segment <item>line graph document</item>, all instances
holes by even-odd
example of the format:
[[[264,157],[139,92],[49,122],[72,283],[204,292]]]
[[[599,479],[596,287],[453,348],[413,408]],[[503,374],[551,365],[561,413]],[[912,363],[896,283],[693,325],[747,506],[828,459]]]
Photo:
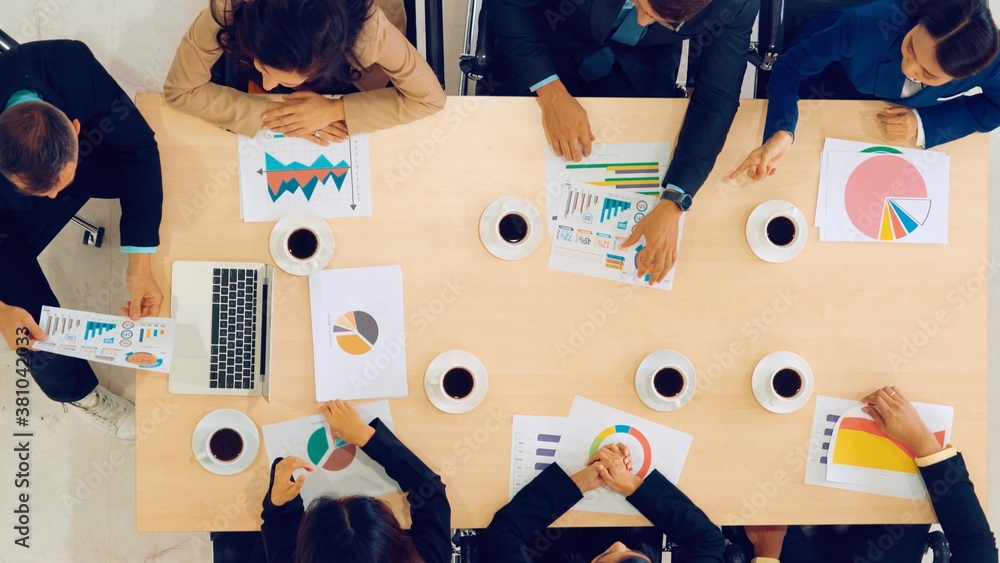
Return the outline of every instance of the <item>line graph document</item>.
[[[354,135],[347,141],[323,147],[306,140],[288,137],[268,130],[261,130],[253,137],[239,136],[241,215],[245,222],[264,222],[275,221],[292,212],[308,212],[323,218],[372,216],[372,202],[368,135],[364,134]]]

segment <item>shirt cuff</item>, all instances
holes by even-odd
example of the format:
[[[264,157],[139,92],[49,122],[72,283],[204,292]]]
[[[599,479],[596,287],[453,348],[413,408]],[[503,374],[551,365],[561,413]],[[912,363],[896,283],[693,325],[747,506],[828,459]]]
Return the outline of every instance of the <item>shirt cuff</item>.
[[[532,93],[538,90],[538,89],[555,81],[559,79],[558,74],[554,74],[538,82],[529,88]]]
[[[937,453],[928,456],[915,458],[915,461],[918,467],[927,467],[955,457],[957,455],[957,451],[953,446],[949,445],[943,450]]]
[[[764,557],[757,557],[752,559],[751,563],[780,563],[779,559]]]
[[[669,190],[674,191],[681,193],[686,193],[686,191],[680,187],[676,185],[672,184],[667,184],[664,188],[665,190]]]
[[[156,251],[156,247],[149,247],[127,246],[122,246],[121,249],[122,252],[128,254],[155,253]]]
[[[924,127],[919,112],[915,109],[910,110],[913,112],[917,119],[918,125],[918,130],[916,138],[916,146],[921,148],[925,148],[926,142]]]

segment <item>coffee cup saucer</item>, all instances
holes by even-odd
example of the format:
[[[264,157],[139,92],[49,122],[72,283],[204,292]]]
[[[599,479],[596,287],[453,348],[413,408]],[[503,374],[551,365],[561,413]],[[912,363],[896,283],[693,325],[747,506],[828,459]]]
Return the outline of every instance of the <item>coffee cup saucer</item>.
[[[754,396],[761,406],[772,413],[781,414],[788,414],[796,411],[803,407],[809,400],[813,391],[814,381],[812,370],[804,358],[792,352],[784,351],[777,351],[762,358],[755,368],[752,377],[752,388]],[[792,367],[802,375],[803,383],[803,390],[798,396],[790,400],[779,398],[770,388],[770,376],[779,370]]]
[[[424,386],[426,394],[432,405],[443,412],[450,414],[462,414],[470,411],[477,407],[483,400],[488,390],[488,379],[486,368],[478,358],[469,352],[458,350],[451,350],[438,355],[429,365],[425,373],[425,379]],[[440,378],[449,370],[457,367],[464,367],[472,372],[476,382],[473,391],[467,398],[460,400],[454,399],[443,392],[440,383]]]
[[[514,197],[502,197],[491,203],[484,211],[481,217],[479,227],[480,238],[485,248],[495,257],[505,260],[520,260],[531,254],[537,247],[542,239],[544,226],[540,215],[536,208],[525,199]],[[503,239],[496,228],[497,222],[505,213],[515,212],[520,214],[528,221],[528,233],[524,240],[516,244],[510,243]]]
[[[329,262],[333,256],[335,243],[334,236],[329,224],[323,219],[313,214],[302,212],[296,212],[282,217],[275,225],[270,234],[269,247],[271,255],[276,265],[284,271],[294,276],[307,276],[322,270]],[[295,230],[304,227],[311,228],[319,237],[317,254],[307,261],[295,260],[287,254],[285,247],[285,237]]]
[[[801,252],[805,245],[808,237],[808,223],[800,210],[792,203],[781,200],[770,200],[760,204],[751,213],[746,224],[746,235],[749,246],[755,255],[766,262],[775,263],[780,263],[788,261],[794,258]],[[788,215],[794,221],[798,235],[795,241],[786,247],[779,247],[771,243],[764,232],[764,223],[773,216],[784,213]]]
[[[244,413],[231,409],[220,409],[208,413],[197,423],[192,436],[192,446],[194,455],[199,464],[211,473],[224,476],[237,474],[248,468],[253,462],[257,456],[260,448],[260,439],[256,424]],[[211,434],[221,428],[232,428],[242,433],[245,442],[243,454],[235,461],[228,464],[224,464],[212,459],[205,450],[205,446]]]
[[[644,404],[654,410],[662,412],[670,412],[679,409],[688,403],[696,392],[697,376],[693,365],[688,358],[679,352],[672,350],[660,350],[647,355],[638,366],[635,376],[635,386],[637,393]],[[666,365],[675,366],[683,372],[687,385],[685,390],[677,397],[670,399],[661,396],[653,391],[650,382],[656,371]]]

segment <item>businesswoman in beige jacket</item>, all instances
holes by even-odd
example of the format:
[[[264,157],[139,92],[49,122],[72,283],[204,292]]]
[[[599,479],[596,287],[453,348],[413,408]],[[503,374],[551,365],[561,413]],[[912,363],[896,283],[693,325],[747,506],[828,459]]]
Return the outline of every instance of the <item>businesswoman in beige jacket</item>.
[[[239,134],[252,136],[262,127],[324,145],[344,140],[351,134],[370,132],[427,117],[443,108],[446,97],[432,69],[400,31],[405,28],[405,14],[400,0],[210,0],[210,6],[198,16],[179,46],[163,89],[168,105]],[[210,82],[212,67],[224,53],[235,61],[237,69],[269,91],[279,87],[295,90],[278,102]],[[345,94],[339,99],[327,99],[319,94]]]

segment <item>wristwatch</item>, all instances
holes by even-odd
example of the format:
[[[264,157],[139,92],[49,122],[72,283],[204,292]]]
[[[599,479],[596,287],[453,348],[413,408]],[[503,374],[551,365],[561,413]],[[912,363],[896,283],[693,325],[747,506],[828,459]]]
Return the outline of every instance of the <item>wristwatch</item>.
[[[692,195],[671,189],[664,189],[661,199],[672,201],[679,207],[681,211],[687,211],[691,208],[693,201]]]

